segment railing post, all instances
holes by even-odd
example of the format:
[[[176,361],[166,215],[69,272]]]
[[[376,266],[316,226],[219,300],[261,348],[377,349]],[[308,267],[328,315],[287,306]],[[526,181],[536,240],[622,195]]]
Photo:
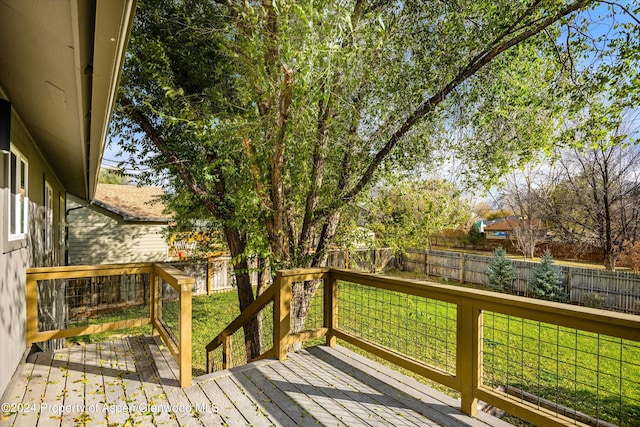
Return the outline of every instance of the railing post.
[[[180,384],[182,388],[189,387],[192,383],[192,284],[183,284],[180,286],[179,301],[180,306],[179,313],[179,353],[180,375]]]
[[[160,276],[156,274],[155,269],[154,265],[151,270],[150,277],[151,292],[150,311],[152,330],[152,335],[156,336],[160,334],[155,326],[158,321],[159,317],[160,304],[159,301],[160,296],[159,287],[160,286],[159,282]]]
[[[286,359],[290,330],[290,308],[292,289],[292,281],[291,277],[283,277],[281,272],[277,271],[275,285],[277,286],[275,296],[275,302],[274,306],[275,310],[274,339],[274,345],[276,348],[276,355],[278,360],[282,361]]]
[[[327,329],[326,340],[326,345],[333,348],[336,344],[336,338],[334,334],[334,331],[337,325],[338,301],[338,285],[337,281],[331,272],[328,277],[324,279],[324,325]]]
[[[475,396],[475,390],[480,386],[481,382],[482,346],[481,347],[482,333],[482,312],[473,306],[472,301],[468,300],[457,305],[457,341],[456,364],[456,376],[458,376],[461,395],[461,411],[470,416],[474,416],[477,411],[477,399]]]
[[[229,369],[233,367],[232,352],[232,335],[224,335],[222,349],[222,369]]]
[[[30,348],[34,341],[34,338],[38,329],[38,319],[37,296],[37,280],[32,280],[27,275],[26,290],[26,347]]]

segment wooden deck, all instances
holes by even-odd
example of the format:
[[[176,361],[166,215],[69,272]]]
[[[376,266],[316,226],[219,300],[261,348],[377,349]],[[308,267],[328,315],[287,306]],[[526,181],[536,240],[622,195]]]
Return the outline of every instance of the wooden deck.
[[[153,337],[117,337],[103,343],[73,346],[54,353],[40,353],[30,358],[8,396],[15,412],[3,412],[0,426],[151,425],[170,425],[208,426],[212,425],[251,426],[342,426],[499,426],[508,424],[481,412],[476,419],[468,417],[455,408],[459,402],[416,381],[343,348],[314,347],[296,354],[290,354],[287,361],[264,360],[240,367],[195,378],[193,386],[183,390],[178,387],[177,367],[171,355]]]

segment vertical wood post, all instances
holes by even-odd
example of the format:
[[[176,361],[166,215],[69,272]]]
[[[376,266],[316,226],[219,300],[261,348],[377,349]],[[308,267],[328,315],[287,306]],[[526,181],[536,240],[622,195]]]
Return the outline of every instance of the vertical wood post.
[[[372,269],[371,273],[376,273],[377,269],[377,249],[375,248],[373,248],[373,252],[372,256],[373,262]]]
[[[290,332],[290,309],[292,289],[292,281],[291,277],[283,277],[279,270],[276,274],[276,280],[275,285],[278,286],[275,295],[275,313],[277,313],[274,325],[274,344],[276,348],[276,355],[279,361],[285,360],[287,355],[287,350]]]
[[[349,251],[347,248],[345,251],[345,268],[348,269],[349,269]]]
[[[229,369],[233,367],[232,354],[232,337],[229,335],[224,335],[223,339],[222,354],[222,369]]]
[[[189,387],[192,383],[192,283],[180,285],[179,302],[179,348],[180,382],[181,388]]]
[[[572,293],[573,279],[574,271],[571,267],[567,267],[567,288],[569,300],[570,303],[573,302]]]
[[[212,287],[211,283],[213,279],[213,257],[214,256],[210,255],[207,258],[207,275],[206,279],[207,295],[211,295],[212,291]]]
[[[464,253],[460,253],[459,266],[459,282],[462,284],[466,283],[465,282],[465,270],[466,256]]]
[[[150,306],[152,327],[152,335],[156,336],[160,334],[155,326],[159,321],[160,313],[160,292],[159,288],[160,284],[160,276],[155,273],[155,266],[151,271],[150,275],[151,293],[152,297],[150,302]]]
[[[338,283],[331,273],[329,277],[324,279],[324,325],[328,330],[326,336],[326,345],[333,348],[336,344],[336,338],[334,334],[334,331],[337,325],[338,299]]]
[[[475,396],[475,391],[481,384],[481,373],[482,355],[481,351],[482,329],[482,312],[478,309],[474,307],[471,301],[466,301],[458,305],[457,314],[457,341],[456,364],[456,376],[460,380],[461,404],[461,411],[468,415],[473,416],[477,413],[477,399]]]
[[[26,347],[30,348],[34,340],[38,330],[38,320],[37,297],[37,281],[30,279],[27,275],[26,292]]]
[[[427,249],[425,249],[424,256],[424,271],[425,275],[429,275],[429,250]]]

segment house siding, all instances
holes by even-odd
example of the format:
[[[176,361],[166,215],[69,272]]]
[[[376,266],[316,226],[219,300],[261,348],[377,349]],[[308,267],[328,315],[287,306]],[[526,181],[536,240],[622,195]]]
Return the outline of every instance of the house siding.
[[[167,223],[125,221],[122,217],[95,205],[84,206],[79,199],[71,197],[68,206],[70,210],[68,215],[69,225],[69,241],[68,260],[70,265],[95,264],[134,262],[168,261],[168,247],[163,231],[167,228]]]
[[[60,200],[66,200],[65,190],[46,161],[15,110],[12,112],[11,141],[28,161],[28,226],[25,244],[14,246],[5,244],[8,233],[7,203],[9,199],[9,192],[7,179],[9,155],[1,155],[0,162],[0,321],[0,396],[4,395],[13,376],[24,357],[26,349],[25,335],[26,327],[26,268],[31,267],[52,266],[61,264],[64,258],[64,239],[60,211],[64,212],[64,207],[60,208]],[[52,249],[49,253],[45,251],[45,210],[44,205],[45,179],[53,189],[53,220]],[[7,97],[0,89],[0,96]]]

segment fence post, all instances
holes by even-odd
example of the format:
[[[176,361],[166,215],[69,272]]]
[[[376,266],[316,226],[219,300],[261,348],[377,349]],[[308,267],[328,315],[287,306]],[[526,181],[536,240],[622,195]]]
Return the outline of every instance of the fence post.
[[[292,289],[292,281],[291,277],[283,277],[279,270],[276,274],[276,280],[275,285],[279,287],[276,289],[274,306],[276,314],[274,328],[274,345],[276,348],[276,355],[279,361],[285,360],[287,355],[287,350],[290,332],[290,308]]]
[[[471,300],[467,300],[457,305],[457,340],[456,363],[456,375],[459,379],[459,384],[461,395],[461,411],[470,416],[475,416],[477,409],[477,397],[475,397],[475,390],[481,385],[481,375],[482,355],[481,351],[482,329],[482,312],[474,307]]]
[[[376,269],[377,252],[376,248],[373,248],[373,252],[372,256],[373,260],[372,271],[370,272],[375,273],[376,273],[377,267]]]
[[[429,250],[427,249],[425,249],[424,256],[424,271],[425,275],[429,275]]]
[[[345,251],[345,268],[348,269],[349,269],[349,251],[347,248]]]
[[[338,285],[337,280],[332,276],[334,275],[330,273],[329,277],[324,279],[324,325],[327,329],[326,340],[326,345],[330,347],[335,347],[336,343],[336,338],[334,334],[334,331],[337,325],[337,319],[338,307],[337,303],[338,299]]]
[[[459,276],[459,282],[462,284],[466,283],[465,282],[465,266],[466,256],[464,253],[460,253],[459,268],[460,271]]]
[[[571,267],[567,267],[567,288],[569,300],[570,304],[572,301],[572,295],[573,275],[573,270]]]
[[[207,258],[207,268],[206,283],[207,295],[211,295],[212,288],[211,283],[211,282],[213,278],[213,259],[212,255],[208,255]]]
[[[192,383],[192,284],[184,284],[180,285],[179,298],[179,346],[180,384],[181,388],[189,387]]]

